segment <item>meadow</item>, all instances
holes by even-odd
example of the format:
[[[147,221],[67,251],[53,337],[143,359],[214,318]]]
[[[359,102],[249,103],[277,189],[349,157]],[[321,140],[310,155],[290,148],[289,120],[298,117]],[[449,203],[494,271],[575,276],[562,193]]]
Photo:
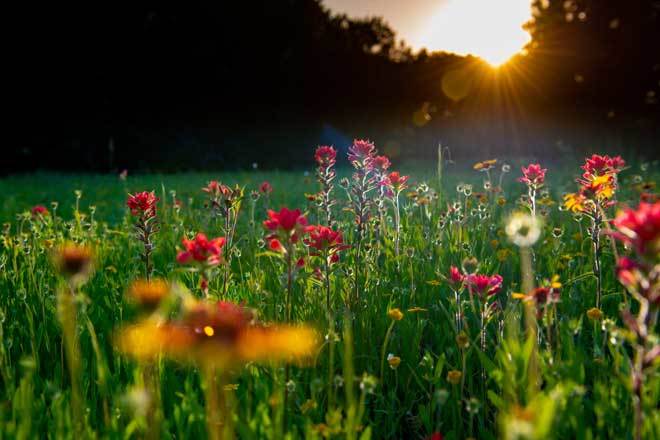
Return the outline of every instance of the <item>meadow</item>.
[[[251,438],[445,439],[660,438],[660,350],[657,320],[660,292],[660,212],[654,187],[660,173],[659,163],[597,156],[536,166],[522,161],[482,158],[477,164],[448,165],[439,153],[438,164],[397,167],[366,142],[356,141],[347,154],[317,148],[314,167],[307,170],[128,175],[38,174],[11,176],[0,180],[0,380],[0,438]]]

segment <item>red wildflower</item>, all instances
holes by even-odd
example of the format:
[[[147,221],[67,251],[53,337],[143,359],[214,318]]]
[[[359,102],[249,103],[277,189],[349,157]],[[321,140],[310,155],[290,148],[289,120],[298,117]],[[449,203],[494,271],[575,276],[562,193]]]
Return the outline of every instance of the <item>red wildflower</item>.
[[[260,186],[259,189],[261,193],[266,194],[266,195],[271,193],[273,191],[273,187],[272,186],[268,181],[264,181]]]
[[[306,218],[301,213],[300,209],[291,210],[285,207],[278,212],[273,211],[275,210],[268,210],[269,220],[264,221],[264,225],[268,230],[273,231],[280,229],[289,232],[300,226],[306,226],[307,222]]]
[[[202,192],[203,191],[213,196],[218,197],[229,194],[232,191],[229,187],[223,184],[216,180],[213,180],[208,182],[207,186],[202,188]]]
[[[348,158],[351,163],[357,164],[361,167],[369,168],[373,162],[376,151],[374,143],[367,140],[354,140],[353,145],[349,149]]]
[[[334,165],[336,161],[336,157],[337,151],[331,146],[319,146],[315,152],[314,158],[318,165],[326,168],[330,167]]]
[[[396,171],[389,173],[383,183],[388,186],[392,190],[394,194],[398,194],[402,191],[407,188],[407,182],[410,176],[401,176],[398,171]]]
[[[501,289],[503,278],[498,274],[491,276],[476,274],[469,274],[466,279],[466,283],[471,294],[477,294],[483,301],[489,297],[498,293]]]
[[[616,271],[617,277],[620,283],[630,290],[635,290],[639,280],[639,267],[637,263],[633,260],[627,257],[622,257],[617,260]]]
[[[646,255],[652,259],[657,259],[660,254],[660,201],[653,204],[641,203],[637,210],[629,209],[619,214],[615,219],[613,223],[617,230],[613,235],[620,240],[633,246],[640,255]]]
[[[444,437],[443,436],[440,432],[435,432],[429,436],[428,439],[429,440],[443,440]]]
[[[48,210],[45,206],[41,205],[35,205],[31,210],[32,216],[36,218],[37,217],[41,217],[49,215],[49,211]]]
[[[142,216],[145,220],[156,216],[156,204],[159,200],[153,191],[151,192],[143,191],[133,195],[129,194],[127,204],[133,216]]]
[[[522,177],[518,178],[518,181],[524,183],[529,186],[533,186],[538,189],[544,183],[545,175],[548,169],[544,169],[538,164],[529,164],[527,168],[523,167],[521,168],[523,175]]]
[[[457,267],[452,265],[450,268],[448,281],[452,286],[452,288],[456,290],[462,286],[466,278],[466,277]]]
[[[284,249],[280,241],[276,239],[272,239],[270,240],[269,241],[269,248],[273,251],[278,252],[282,252]]]
[[[311,255],[321,255],[321,253],[327,251],[331,263],[338,261],[338,252],[350,247],[343,243],[342,233],[339,231],[335,231],[328,227],[319,225],[317,225],[308,227],[309,237],[303,241],[311,248],[314,249]]]
[[[585,172],[584,178],[588,178],[587,175],[594,176],[612,173],[619,173],[625,165],[625,161],[619,156],[617,156],[612,158],[607,155],[600,155],[594,154],[591,158],[587,158],[582,168]]]
[[[382,155],[374,157],[372,164],[373,168],[379,171],[384,172],[389,169],[391,163],[387,156]]]
[[[225,237],[220,237],[209,240],[204,233],[198,233],[194,239],[190,240],[185,238],[181,241],[185,249],[177,254],[177,261],[182,264],[188,263],[192,260],[195,262],[214,266],[220,263],[222,253],[222,249],[226,242]]]
[[[267,237],[270,239],[276,238],[285,243],[297,243],[300,236],[306,232],[307,221],[305,217],[299,209],[291,210],[285,207],[278,212],[272,210],[268,210],[268,219],[263,222],[265,228],[273,233]]]

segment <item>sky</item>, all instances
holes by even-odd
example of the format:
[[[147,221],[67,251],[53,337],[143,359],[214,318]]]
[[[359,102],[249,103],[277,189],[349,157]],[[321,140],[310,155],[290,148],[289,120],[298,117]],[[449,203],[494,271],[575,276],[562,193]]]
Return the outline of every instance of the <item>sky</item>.
[[[382,16],[397,33],[398,37],[417,50],[425,47],[430,50],[438,50],[479,56],[494,64],[500,64],[521,50],[529,40],[529,36],[521,26],[531,18],[531,0],[323,0],[324,5],[336,13],[345,13],[354,18],[370,16]]]

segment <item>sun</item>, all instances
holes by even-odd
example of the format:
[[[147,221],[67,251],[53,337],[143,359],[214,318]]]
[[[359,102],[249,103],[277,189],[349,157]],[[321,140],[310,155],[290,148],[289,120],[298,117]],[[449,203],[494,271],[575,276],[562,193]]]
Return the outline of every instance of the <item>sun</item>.
[[[523,28],[523,24],[531,20],[531,7],[530,0],[449,0],[430,15],[428,19],[413,42],[414,46],[425,47],[430,50],[441,50],[464,55],[471,54],[481,58],[493,66],[500,66],[521,51],[530,40],[530,36]]]

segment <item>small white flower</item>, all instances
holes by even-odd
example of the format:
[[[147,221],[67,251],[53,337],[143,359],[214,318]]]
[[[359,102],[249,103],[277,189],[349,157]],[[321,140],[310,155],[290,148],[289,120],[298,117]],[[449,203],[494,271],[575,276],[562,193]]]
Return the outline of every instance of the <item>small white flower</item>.
[[[517,212],[513,214],[509,219],[505,229],[508,238],[516,245],[520,247],[531,247],[537,242],[540,237],[542,228],[542,221],[536,217],[529,214]]]

